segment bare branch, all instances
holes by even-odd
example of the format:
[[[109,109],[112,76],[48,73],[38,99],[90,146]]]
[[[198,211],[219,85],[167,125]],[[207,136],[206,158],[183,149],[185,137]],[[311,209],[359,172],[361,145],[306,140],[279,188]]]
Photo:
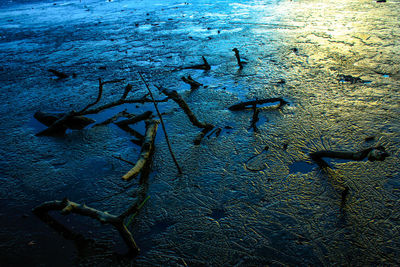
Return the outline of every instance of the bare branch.
[[[40,217],[44,215],[47,215],[49,211],[56,210],[60,211],[64,215],[68,214],[73,213],[92,218],[99,221],[104,224],[110,224],[116,228],[120,234],[132,254],[137,255],[139,250],[130,232],[126,227],[123,222],[123,218],[93,208],[73,202],[67,199],[60,201],[56,200],[43,203],[33,209],[33,212]]]
[[[139,74],[146,87],[148,90],[150,96],[153,101],[154,106],[159,117],[163,130],[165,136],[169,151],[173,160],[175,165],[176,165],[179,174],[182,174],[182,170],[177,161],[174,154],[170,143],[169,140],[165,125],[161,114],[158,108],[158,106],[149,87],[147,83],[140,72],[139,73]]]
[[[147,124],[145,136],[140,155],[138,161],[137,161],[132,169],[122,177],[124,180],[128,181],[135,177],[139,174],[150,158],[154,149],[154,142],[157,131],[158,123],[160,122],[152,120],[154,121],[147,122]]]

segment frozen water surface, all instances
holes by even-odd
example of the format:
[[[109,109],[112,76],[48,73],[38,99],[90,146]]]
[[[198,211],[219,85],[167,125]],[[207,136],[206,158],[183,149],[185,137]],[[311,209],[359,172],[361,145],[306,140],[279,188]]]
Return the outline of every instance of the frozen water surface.
[[[0,112],[1,116],[0,207],[0,258],[2,266],[63,266],[78,265],[101,266],[213,266],[400,265],[400,176],[399,171],[400,113],[400,43],[399,0],[390,0],[385,3],[367,0],[279,1],[197,1],[73,0],[67,1],[5,1],[0,8]],[[63,112],[80,109],[97,96],[98,76],[105,80],[126,79],[123,84],[106,84],[103,103],[119,98],[126,83],[131,83],[136,91],[132,94],[139,97],[147,93],[137,74],[142,71],[150,83],[178,90],[201,121],[231,127],[218,137],[207,138],[198,146],[192,145],[198,131],[173,101],[160,105],[175,154],[185,173],[180,177],[173,164],[160,126],[158,134],[148,193],[151,197],[129,227],[143,252],[135,259],[117,257],[114,252],[123,253],[126,249],[116,230],[83,217],[55,215],[60,221],[92,241],[76,242],[64,238],[34,216],[30,210],[44,201],[67,198],[118,215],[135,199],[136,182],[129,186],[120,178],[131,166],[111,157],[117,155],[135,161],[140,149],[131,143],[128,135],[112,125],[69,132],[64,138],[35,137],[40,127],[31,116],[38,110]],[[330,168],[325,172],[310,160],[308,153],[322,149],[356,151],[377,144],[383,145],[391,156],[382,162],[329,161]],[[266,107],[261,110],[257,133],[249,129],[253,111],[230,111],[226,108],[243,99],[282,97],[291,103],[280,109]],[[154,109],[150,104],[117,108],[94,116],[99,122],[125,108],[136,113]],[[205,85],[192,92],[179,78],[188,74]],[[205,56],[212,67],[210,71],[187,70],[180,67],[201,63],[201,56]],[[240,71],[232,50],[237,47],[248,64]],[[57,80],[48,73],[49,67],[70,74],[68,79]],[[368,82],[341,82],[338,75],[349,75]],[[341,192],[346,185],[349,189],[346,204],[341,208]],[[163,97],[152,87],[157,98]],[[143,132],[143,124],[136,129]]]

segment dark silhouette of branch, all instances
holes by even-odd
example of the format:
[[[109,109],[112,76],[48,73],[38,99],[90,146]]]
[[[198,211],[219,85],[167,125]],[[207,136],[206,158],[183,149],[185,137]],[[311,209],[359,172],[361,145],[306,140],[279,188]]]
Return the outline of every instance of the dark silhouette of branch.
[[[153,95],[146,81],[143,77],[141,73],[139,71],[139,74],[147,89],[152,100],[157,113],[160,119],[160,120],[163,130],[165,136],[169,151],[173,160],[175,165],[176,165],[179,174],[182,174],[182,170],[177,161],[174,154],[170,143],[169,140],[165,125],[161,114],[158,108],[158,106],[154,99]]]

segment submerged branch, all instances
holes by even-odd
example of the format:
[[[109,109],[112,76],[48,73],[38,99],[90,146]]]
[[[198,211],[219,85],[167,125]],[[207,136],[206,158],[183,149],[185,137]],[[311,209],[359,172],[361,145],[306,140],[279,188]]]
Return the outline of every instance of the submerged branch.
[[[197,69],[206,70],[210,70],[211,68],[206,59],[203,55],[202,58],[202,59],[204,63],[203,64],[195,65],[182,68],[184,69]]]
[[[235,52],[235,56],[237,60],[237,63],[240,69],[243,69],[243,65],[241,59],[240,60],[239,50],[236,48],[234,48],[231,50]]]
[[[257,124],[258,120],[259,122],[259,115],[260,111],[261,110],[257,109],[257,107],[255,103],[253,106],[253,114],[251,122],[250,128],[253,128],[254,132],[257,132],[258,131]]]

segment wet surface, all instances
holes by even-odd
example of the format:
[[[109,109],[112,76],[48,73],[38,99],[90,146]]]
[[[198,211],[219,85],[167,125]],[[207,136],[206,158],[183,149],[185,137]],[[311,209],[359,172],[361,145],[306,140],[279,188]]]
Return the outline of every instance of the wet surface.
[[[360,266],[371,265],[399,265],[400,237],[399,122],[400,54],[399,0],[380,3],[373,1],[188,1],[98,1],[92,0],[53,2],[36,1],[25,5],[22,1],[2,3],[0,11],[0,113],[1,117],[0,170],[0,262],[6,266],[24,265],[155,266],[187,266],[340,265]],[[120,257],[115,252],[124,253],[125,247],[114,229],[83,217],[55,215],[59,220],[87,238],[95,240],[84,245],[64,238],[35,217],[30,209],[45,201],[65,198],[116,214],[121,213],[135,198],[136,182],[130,186],[120,178],[131,166],[112,157],[117,155],[135,162],[141,148],[129,142],[131,137],[113,125],[69,131],[65,137],[35,137],[41,126],[31,118],[37,110],[65,112],[81,109],[96,98],[99,76],[104,80],[126,79],[120,84],[105,85],[102,104],[120,98],[128,81],[133,87],[132,99],[143,96],[147,91],[137,74],[142,72],[150,83],[178,90],[201,121],[211,123],[224,129],[219,137],[205,138],[199,146],[192,145],[200,130],[191,125],[185,114],[171,101],[160,105],[173,148],[184,173],[178,176],[160,126],[148,192],[151,197],[129,227],[144,252],[134,259]],[[357,151],[376,144],[383,145],[391,156],[382,162],[332,160],[326,171],[311,163],[308,153],[320,150]],[[236,102],[280,96],[291,103],[281,108],[262,108],[256,132],[249,130],[252,111],[229,111],[228,107]],[[100,122],[125,109],[136,114],[155,109],[151,104],[135,104],[108,110],[90,117]],[[200,63],[204,55],[211,66],[210,71],[182,69]],[[193,91],[180,78],[189,76],[204,85]],[[233,50],[236,46],[246,63],[243,69],[238,68]],[[47,69],[55,69],[69,75],[67,79],[56,79]],[[341,195],[344,187],[350,188],[345,205],[341,209]],[[156,99],[165,97],[152,87]],[[134,127],[143,134],[144,124]]]

